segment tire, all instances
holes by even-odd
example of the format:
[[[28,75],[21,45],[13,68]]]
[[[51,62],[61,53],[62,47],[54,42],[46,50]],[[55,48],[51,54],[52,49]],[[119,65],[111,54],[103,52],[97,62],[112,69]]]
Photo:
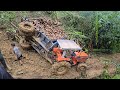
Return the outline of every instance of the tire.
[[[9,40],[15,40],[15,33],[13,32],[6,32],[6,34]]]
[[[85,78],[86,77],[88,76],[86,75],[87,65],[85,63],[81,63],[79,64],[78,64],[77,68],[77,72],[79,72],[81,77]]]
[[[19,25],[20,31],[27,34],[32,33],[34,33],[35,30],[34,25],[32,22],[21,22]]]
[[[24,36],[28,37],[29,36],[33,36],[35,34],[33,33],[25,33],[20,30],[18,32],[19,37],[20,36]]]
[[[82,70],[86,70],[87,69],[87,65],[84,63],[80,63],[79,65],[78,63],[77,70],[78,72]]]
[[[62,62],[58,62],[53,64],[52,67],[52,72],[51,70],[52,74],[59,75],[63,75],[67,73],[71,66],[71,64],[69,62],[63,61]],[[63,70],[61,71],[58,70],[61,68],[63,68]]]
[[[26,43],[25,39],[20,39],[19,43],[22,48],[25,49],[30,49],[31,47],[31,46],[27,41]]]

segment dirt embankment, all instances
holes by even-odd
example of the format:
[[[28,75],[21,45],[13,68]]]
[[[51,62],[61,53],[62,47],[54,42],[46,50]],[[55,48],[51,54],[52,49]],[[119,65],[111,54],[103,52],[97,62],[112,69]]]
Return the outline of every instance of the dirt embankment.
[[[0,48],[8,65],[12,68],[11,75],[16,76],[15,78],[18,77],[16,78],[27,79],[70,79],[79,78],[79,73],[77,72],[75,67],[71,68],[69,72],[65,75],[61,76],[54,76],[50,74],[50,68],[52,67],[50,63],[42,58],[38,53],[35,52],[37,51],[31,50],[27,51],[22,49],[19,45],[18,43],[18,45],[23,53],[24,56],[26,56],[26,59],[24,59],[24,64],[22,66],[17,62],[19,61],[15,61],[15,58],[13,54],[12,54],[10,49],[11,47],[10,45],[12,41],[8,40],[6,33],[2,30],[0,30]],[[102,60],[93,56],[87,61],[88,67],[87,73],[88,77],[86,78],[92,78],[96,76],[98,76],[102,73],[104,69],[103,69],[105,65],[102,61]],[[115,68],[112,64],[109,68],[110,73],[114,73],[115,69]]]

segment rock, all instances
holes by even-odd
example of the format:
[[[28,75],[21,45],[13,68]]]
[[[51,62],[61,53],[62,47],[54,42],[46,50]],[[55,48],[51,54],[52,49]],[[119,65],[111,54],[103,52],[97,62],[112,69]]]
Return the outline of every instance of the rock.
[[[25,73],[21,70],[19,71],[18,72],[17,70],[16,75],[20,75]]]

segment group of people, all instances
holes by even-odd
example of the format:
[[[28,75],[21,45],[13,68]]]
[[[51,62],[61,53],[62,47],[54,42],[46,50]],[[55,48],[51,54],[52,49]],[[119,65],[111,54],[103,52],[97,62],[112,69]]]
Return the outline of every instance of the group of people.
[[[13,78],[9,73],[12,69],[7,65],[2,53],[0,49],[0,79],[13,79]],[[23,56],[19,48],[20,47],[17,47],[15,43],[12,43],[11,46],[12,46],[12,50],[15,55],[17,59],[15,60],[18,60],[20,63],[20,65],[24,65],[23,64],[22,58],[26,58],[24,57]]]

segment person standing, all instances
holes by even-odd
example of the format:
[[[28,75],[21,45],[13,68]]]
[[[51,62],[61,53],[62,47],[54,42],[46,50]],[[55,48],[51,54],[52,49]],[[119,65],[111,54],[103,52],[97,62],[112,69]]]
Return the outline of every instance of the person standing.
[[[17,47],[15,43],[12,43],[11,45],[13,49],[14,55],[15,53],[17,60],[21,63],[19,64],[23,65],[23,63],[22,59],[26,57],[23,57],[23,56],[19,48],[20,47]]]

